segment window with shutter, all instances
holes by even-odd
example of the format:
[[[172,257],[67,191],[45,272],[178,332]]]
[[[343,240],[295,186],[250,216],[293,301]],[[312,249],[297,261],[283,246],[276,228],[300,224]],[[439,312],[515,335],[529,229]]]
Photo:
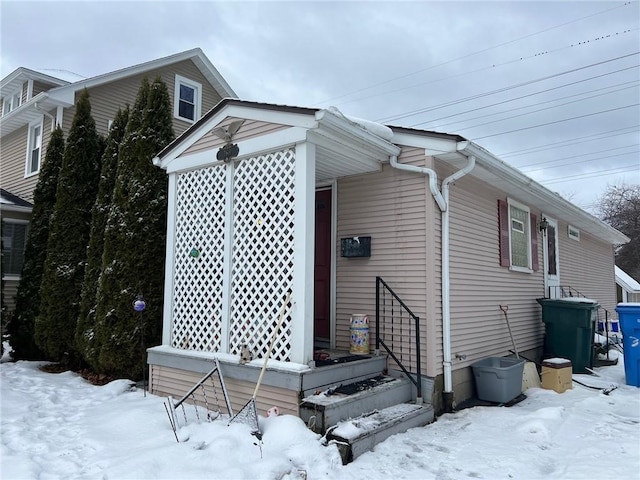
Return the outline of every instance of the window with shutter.
[[[508,267],[512,270],[526,272],[538,271],[539,265],[537,230],[536,232],[537,216],[531,213],[529,207],[510,199],[498,201],[499,249],[500,265],[504,267]]]

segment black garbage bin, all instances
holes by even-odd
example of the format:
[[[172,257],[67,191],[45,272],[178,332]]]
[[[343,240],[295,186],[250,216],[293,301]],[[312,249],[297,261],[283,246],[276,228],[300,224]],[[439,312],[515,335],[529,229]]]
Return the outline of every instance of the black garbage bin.
[[[546,357],[563,358],[571,360],[574,373],[589,373],[586,369],[593,366],[593,344],[595,321],[599,304],[593,300],[575,297],[563,299],[550,299],[542,298],[537,300],[542,307],[542,319],[545,324],[544,352]]]

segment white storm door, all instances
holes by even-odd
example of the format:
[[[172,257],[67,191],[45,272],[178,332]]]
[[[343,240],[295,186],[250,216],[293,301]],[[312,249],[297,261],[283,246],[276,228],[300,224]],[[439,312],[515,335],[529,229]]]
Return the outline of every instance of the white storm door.
[[[560,283],[558,251],[558,224],[556,220],[543,216],[547,220],[548,224],[547,228],[543,233],[543,250],[544,260],[545,282],[545,295],[551,298],[556,298],[560,297],[559,287]]]

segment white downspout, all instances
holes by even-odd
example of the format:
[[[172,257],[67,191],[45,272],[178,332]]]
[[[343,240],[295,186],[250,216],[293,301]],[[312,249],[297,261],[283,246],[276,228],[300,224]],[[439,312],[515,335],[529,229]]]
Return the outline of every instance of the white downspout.
[[[445,403],[445,411],[451,411],[453,406],[452,366],[451,359],[451,332],[450,309],[450,242],[449,227],[450,223],[449,208],[449,186],[458,179],[470,172],[475,166],[476,157],[472,155],[467,157],[468,159],[467,165],[443,180],[442,185],[442,195],[447,208],[441,212],[441,243],[442,247],[441,270],[442,296],[443,338],[444,391],[443,396]]]
[[[441,242],[442,246],[441,253],[441,266],[442,304],[443,326],[443,352],[444,388],[445,410],[449,412],[452,408],[453,396],[451,354],[450,309],[450,294],[449,253],[450,249],[449,234],[449,185],[470,172],[475,166],[475,155],[468,156],[468,164],[442,181],[442,194],[437,186],[437,174],[433,169],[411,165],[401,164],[397,162],[397,156],[393,155],[390,158],[390,164],[394,168],[429,176],[429,186],[433,197],[441,211]]]
[[[396,154],[395,155],[390,156],[390,163],[392,167],[401,170],[427,175],[429,178],[429,184],[430,190],[441,211],[445,211],[447,207],[444,198],[438,189],[437,180],[437,175],[435,171],[429,168],[403,164],[398,163]]]

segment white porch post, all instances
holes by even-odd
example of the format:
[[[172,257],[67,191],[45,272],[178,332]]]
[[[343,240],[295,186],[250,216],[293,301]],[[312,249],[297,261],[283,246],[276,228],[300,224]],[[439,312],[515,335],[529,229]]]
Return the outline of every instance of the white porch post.
[[[291,362],[306,364],[313,360],[314,312],[314,266],[315,212],[315,168],[316,158],[315,145],[305,142],[296,146],[295,171],[295,200],[293,281],[292,302],[293,302],[291,332]]]
[[[168,178],[167,230],[166,247],[165,270],[164,300],[162,326],[162,345],[171,345],[171,333],[173,321],[172,312],[173,308],[174,270],[175,244],[175,225],[176,203],[176,173],[170,173]]]

